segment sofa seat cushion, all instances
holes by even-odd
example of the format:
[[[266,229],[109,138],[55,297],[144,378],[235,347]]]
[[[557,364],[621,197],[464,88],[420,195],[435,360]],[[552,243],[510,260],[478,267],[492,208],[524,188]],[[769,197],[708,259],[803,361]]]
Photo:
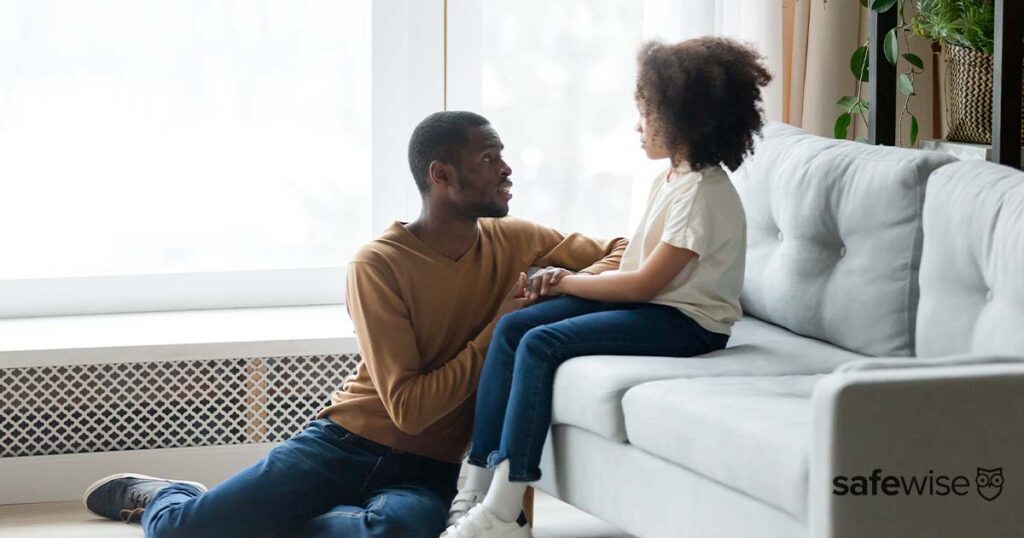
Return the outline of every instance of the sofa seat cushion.
[[[823,375],[806,376],[754,377],[730,377],[664,380],[637,385],[626,392],[623,401],[626,432],[632,445],[751,496],[805,521],[808,484],[808,460],[811,431],[810,395],[814,385]]]
[[[571,359],[559,367],[556,373],[552,406],[552,423],[576,426],[616,441],[625,442],[627,438],[622,409],[622,398],[628,389],[640,384],[665,379],[728,376],[766,376],[826,373],[845,363],[863,356],[786,330],[747,316],[734,325],[733,334],[726,349],[694,358],[635,356],[588,356]]]

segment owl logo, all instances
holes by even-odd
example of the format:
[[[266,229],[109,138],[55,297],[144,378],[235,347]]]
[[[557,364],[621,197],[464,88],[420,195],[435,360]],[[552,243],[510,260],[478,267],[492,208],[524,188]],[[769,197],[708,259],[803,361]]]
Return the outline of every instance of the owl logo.
[[[985,469],[979,467],[977,469],[976,484],[979,495],[987,501],[991,501],[997,498],[1002,493],[1003,479],[1003,468]]]

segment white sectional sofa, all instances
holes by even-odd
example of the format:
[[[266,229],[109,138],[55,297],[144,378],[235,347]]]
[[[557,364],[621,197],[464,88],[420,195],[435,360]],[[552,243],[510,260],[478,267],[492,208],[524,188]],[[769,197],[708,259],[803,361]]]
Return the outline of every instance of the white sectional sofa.
[[[784,124],[771,124],[752,157],[733,178],[743,198],[748,220],[748,252],[743,306],[747,316],[736,325],[728,349],[697,358],[592,356],[570,360],[559,369],[555,382],[553,424],[543,459],[541,489],[641,537],[1000,537],[1024,537],[1024,173],[988,163],[959,161],[942,154],[818,138]]]

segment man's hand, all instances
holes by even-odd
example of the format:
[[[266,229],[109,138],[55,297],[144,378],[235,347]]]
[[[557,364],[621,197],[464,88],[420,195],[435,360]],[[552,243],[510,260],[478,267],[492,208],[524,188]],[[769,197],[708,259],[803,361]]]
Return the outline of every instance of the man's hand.
[[[527,284],[527,277],[525,273],[520,273],[516,283],[508,293],[500,306],[495,317],[499,319],[504,315],[530,305],[536,301],[528,296],[526,288]]]
[[[540,296],[555,295],[552,292],[552,287],[558,284],[563,277],[574,273],[566,269],[555,267],[547,267],[536,272],[529,280],[527,284],[527,295],[530,299],[535,300]]]

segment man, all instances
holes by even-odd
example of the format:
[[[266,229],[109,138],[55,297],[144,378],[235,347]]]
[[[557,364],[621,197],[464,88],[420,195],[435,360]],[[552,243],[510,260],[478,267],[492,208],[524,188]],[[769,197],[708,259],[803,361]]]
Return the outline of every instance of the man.
[[[416,127],[409,143],[409,165],[423,200],[421,214],[413,223],[395,223],[356,254],[348,271],[347,306],[356,327],[362,362],[325,409],[300,433],[271,451],[267,457],[207,492],[201,484],[128,474],[109,476],[92,485],[85,494],[86,508],[99,516],[141,522],[148,537],[367,536],[436,537],[444,530],[447,511],[455,495],[459,466],[471,437],[473,394],[496,321],[503,315],[531,303],[525,288],[539,289],[557,272],[553,269],[528,282],[524,271],[531,266],[556,266],[593,274],[616,268],[627,241],[600,242],[575,234],[567,236],[528,221],[508,218],[511,170],[503,159],[501,139],[485,118],[470,112],[438,112],[426,118]]]

